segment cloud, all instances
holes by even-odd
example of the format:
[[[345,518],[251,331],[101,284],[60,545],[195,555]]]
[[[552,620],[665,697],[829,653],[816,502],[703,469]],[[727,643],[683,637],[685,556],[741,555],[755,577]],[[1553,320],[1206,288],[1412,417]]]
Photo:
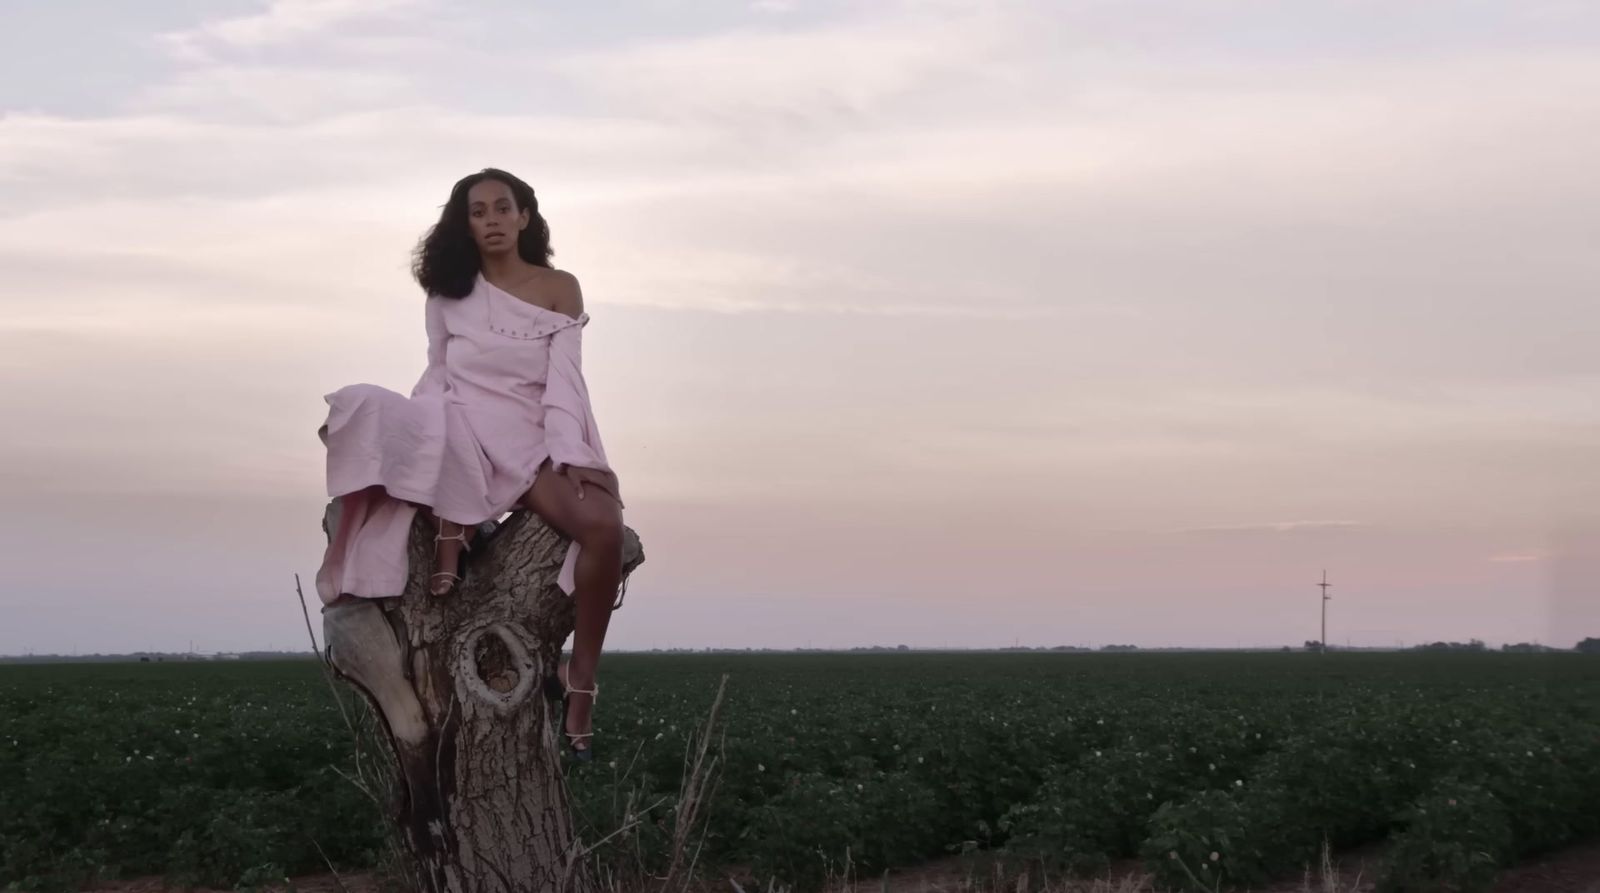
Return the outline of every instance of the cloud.
[[[1521,563],[1540,562],[1548,560],[1551,556],[1549,552],[1542,550],[1503,553],[1490,556],[1488,560],[1492,562],[1503,563]]]
[[[1209,534],[1308,533],[1351,530],[1371,526],[1362,522],[1341,520],[1298,520],[1261,523],[1229,525],[1214,525],[1182,528],[1170,531],[1179,534]]]
[[[1005,19],[989,7],[974,5],[959,9],[935,10],[912,5],[880,7],[872,14],[841,21],[781,29],[733,29],[686,37],[635,41],[621,45],[564,53],[542,64],[594,99],[643,117],[704,122],[739,131],[746,138],[817,129],[863,128],[890,103],[953,81],[982,76],[982,65],[1005,44]]]
[[[408,107],[417,95],[411,77],[403,73],[300,65],[210,65],[181,73],[169,81],[144,90],[130,103],[131,111],[182,116],[194,121],[230,120],[265,125],[336,117],[376,108]]]
[[[406,14],[426,5],[422,0],[269,0],[264,10],[257,14],[210,20],[192,28],[163,33],[157,39],[178,60],[191,63],[212,62],[220,54],[233,51],[269,48],[326,34],[332,30],[360,22]]]

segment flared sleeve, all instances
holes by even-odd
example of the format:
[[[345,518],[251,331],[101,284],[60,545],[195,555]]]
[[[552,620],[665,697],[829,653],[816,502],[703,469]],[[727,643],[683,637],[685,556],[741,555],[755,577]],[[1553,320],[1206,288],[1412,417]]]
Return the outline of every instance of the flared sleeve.
[[[611,471],[598,431],[581,367],[581,332],[590,320],[585,312],[553,333],[550,341],[548,374],[543,399],[546,444],[554,469],[559,472],[566,465]]]
[[[442,395],[446,390],[445,348],[449,336],[444,322],[441,298],[430,296],[425,301],[425,326],[428,340],[427,357],[427,367],[411,392],[412,397]]]

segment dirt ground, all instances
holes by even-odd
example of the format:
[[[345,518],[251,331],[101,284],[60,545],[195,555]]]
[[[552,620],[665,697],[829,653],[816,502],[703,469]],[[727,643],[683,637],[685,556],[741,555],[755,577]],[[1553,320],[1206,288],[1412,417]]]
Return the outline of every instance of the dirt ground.
[[[1600,893],[1600,841],[1584,846],[1564,850],[1544,859],[1520,866],[1505,873],[1495,888],[1495,893]]]
[[[1585,845],[1572,847],[1505,871],[1493,889],[1493,893],[1600,893],[1600,840]],[[887,883],[877,877],[859,879],[852,887],[862,893],[966,893],[992,885],[966,876],[959,859],[946,859],[909,869],[889,872]],[[1325,884],[1319,873],[1270,887],[1258,893],[1371,893],[1379,851],[1374,849],[1343,854],[1337,861],[1333,876],[1338,882]],[[1055,893],[1143,893],[1152,889],[1135,863],[1116,867],[1107,878],[1050,885]],[[379,879],[373,874],[323,875],[293,879],[295,893],[382,893]],[[90,893],[179,893],[179,889],[165,886],[159,879],[140,879],[103,886]],[[705,892],[735,893],[733,884],[711,883]],[[198,888],[185,893],[225,893]],[[764,889],[746,889],[745,893],[767,893]]]
[[[1600,839],[1581,846],[1568,848],[1503,872],[1491,893],[1600,893]],[[1310,876],[1285,880],[1255,893],[1372,893],[1382,849],[1374,847],[1339,855],[1327,879],[1315,865]],[[941,862],[889,874],[887,893],[967,893],[973,889],[954,862]],[[1050,890],[1062,893],[1145,893],[1153,888],[1136,862],[1116,866],[1107,878],[1069,882],[1059,886],[1052,882]],[[871,880],[857,884],[862,893],[874,893],[882,888],[881,883]]]

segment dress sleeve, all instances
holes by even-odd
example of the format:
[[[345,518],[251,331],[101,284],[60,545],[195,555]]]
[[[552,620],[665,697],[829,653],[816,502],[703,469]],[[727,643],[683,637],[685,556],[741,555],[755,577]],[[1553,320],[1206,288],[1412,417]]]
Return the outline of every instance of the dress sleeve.
[[[548,374],[543,399],[546,444],[554,469],[558,472],[567,465],[611,471],[598,431],[581,367],[581,331],[590,319],[584,313],[573,323],[562,327],[551,336]]]
[[[425,304],[425,325],[428,339],[427,358],[427,367],[413,389],[411,396],[442,395],[446,390],[445,348],[449,336],[444,322],[440,298],[429,296]]]

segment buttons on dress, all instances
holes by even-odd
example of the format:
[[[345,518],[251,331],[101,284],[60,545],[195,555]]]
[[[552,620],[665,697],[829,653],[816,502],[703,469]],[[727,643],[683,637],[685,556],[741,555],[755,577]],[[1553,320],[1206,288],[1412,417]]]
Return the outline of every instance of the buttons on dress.
[[[567,327],[567,324],[546,325],[530,329],[519,329],[497,324],[492,322],[488,328],[495,333],[523,339],[535,339],[547,337],[562,329]]]
[[[522,340],[534,340],[546,338],[561,330],[574,325],[586,325],[589,319],[588,313],[580,313],[579,317],[573,318],[562,313],[525,302],[508,293],[486,293],[487,303],[486,321],[488,329],[493,333]],[[491,286],[486,291],[499,292]]]
[[[491,317],[488,328],[498,334],[526,340],[545,338],[563,329],[576,325],[586,325],[589,316],[585,313],[574,319],[561,314],[555,314],[562,316],[560,320],[530,327],[514,326],[504,324]],[[553,315],[556,311],[544,311]]]

